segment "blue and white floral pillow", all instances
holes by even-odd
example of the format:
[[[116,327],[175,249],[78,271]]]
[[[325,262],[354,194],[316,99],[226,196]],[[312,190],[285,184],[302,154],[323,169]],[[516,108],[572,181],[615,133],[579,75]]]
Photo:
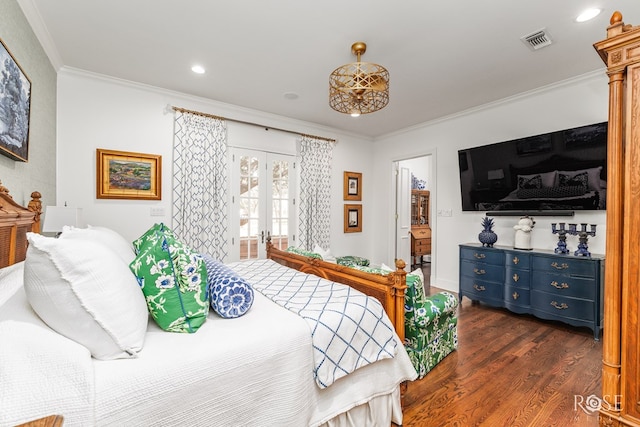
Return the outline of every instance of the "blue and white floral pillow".
[[[208,292],[211,306],[216,313],[225,318],[236,318],[242,316],[251,308],[254,298],[253,290],[252,286],[231,269],[220,262],[215,260],[209,255],[203,254],[203,259],[207,268],[208,284]]]

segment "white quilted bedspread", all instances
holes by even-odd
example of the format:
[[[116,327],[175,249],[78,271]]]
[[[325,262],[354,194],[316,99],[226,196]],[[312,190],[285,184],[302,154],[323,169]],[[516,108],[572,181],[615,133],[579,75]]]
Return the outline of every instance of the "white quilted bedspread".
[[[319,388],[326,388],[339,379],[368,364],[388,358],[393,358],[398,350],[393,326],[379,301],[348,286],[297,271],[283,266],[269,259],[263,259],[229,264],[230,267],[246,280],[258,291],[280,305],[297,314],[307,322],[311,331],[314,354],[314,377]]]

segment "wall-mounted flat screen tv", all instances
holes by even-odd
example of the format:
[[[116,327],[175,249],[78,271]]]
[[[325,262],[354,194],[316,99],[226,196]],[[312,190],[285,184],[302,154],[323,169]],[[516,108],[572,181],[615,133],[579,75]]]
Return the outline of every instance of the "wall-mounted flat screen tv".
[[[459,168],[463,211],[564,211],[606,210],[607,121],[590,125],[482,146],[459,150]]]

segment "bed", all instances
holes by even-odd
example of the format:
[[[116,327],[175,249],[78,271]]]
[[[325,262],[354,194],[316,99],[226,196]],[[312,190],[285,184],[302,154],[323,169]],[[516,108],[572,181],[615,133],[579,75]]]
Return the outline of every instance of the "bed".
[[[227,264],[244,276],[260,282],[264,288],[254,293],[253,305],[244,315],[233,319],[220,317],[210,311],[196,333],[174,333],[163,330],[148,316],[125,322],[125,308],[133,298],[110,297],[124,317],[105,320],[120,322],[124,328],[145,320],[141,339],[130,334],[124,338],[143,343],[137,348],[119,343],[126,350],[123,357],[101,359],[94,357],[94,346],[103,346],[107,338],[88,343],[69,338],[42,320],[44,315],[30,284],[36,251],[43,245],[66,245],[64,256],[76,261],[76,265],[58,268],[85,268],[93,254],[101,254],[100,263],[83,273],[94,280],[116,268],[115,252],[96,241],[75,243],[69,238],[54,239],[38,235],[40,213],[36,202],[31,204],[32,210],[20,207],[6,191],[0,193],[0,233],[3,237],[0,280],[0,426],[11,426],[50,416],[64,418],[64,425],[237,425],[322,426],[402,424],[401,386],[417,376],[396,330],[399,326],[391,322],[378,300],[386,301],[385,292],[403,293],[402,272],[394,273],[392,290],[378,290],[377,298],[368,297],[353,288],[331,282],[339,277],[347,281],[362,282],[367,290],[367,277],[356,273],[353,280],[343,271],[336,277],[318,270],[322,278],[289,268],[274,260],[284,261],[271,249],[271,259]],[[311,283],[317,287],[327,286],[365,301],[371,312],[381,311],[380,324],[390,330],[393,354],[334,377],[322,387],[316,375],[318,346],[307,319],[274,302],[283,288],[269,294],[269,287],[264,284],[270,270],[294,283]],[[115,292],[116,286],[97,286],[91,292]],[[85,323],[78,314],[66,326],[72,328]],[[56,304],[75,303],[63,300],[47,304],[52,311]]]

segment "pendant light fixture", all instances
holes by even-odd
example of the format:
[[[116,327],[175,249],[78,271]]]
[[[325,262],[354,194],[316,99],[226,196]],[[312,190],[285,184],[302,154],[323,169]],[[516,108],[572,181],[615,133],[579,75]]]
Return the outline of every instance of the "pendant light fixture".
[[[361,56],[366,50],[366,44],[362,42],[356,42],[351,46],[352,53],[356,55],[358,62],[346,64],[334,70],[330,76],[330,107],[337,111],[357,117],[361,114],[372,113],[385,107],[389,100],[389,72],[382,66],[374,63],[360,62]]]

